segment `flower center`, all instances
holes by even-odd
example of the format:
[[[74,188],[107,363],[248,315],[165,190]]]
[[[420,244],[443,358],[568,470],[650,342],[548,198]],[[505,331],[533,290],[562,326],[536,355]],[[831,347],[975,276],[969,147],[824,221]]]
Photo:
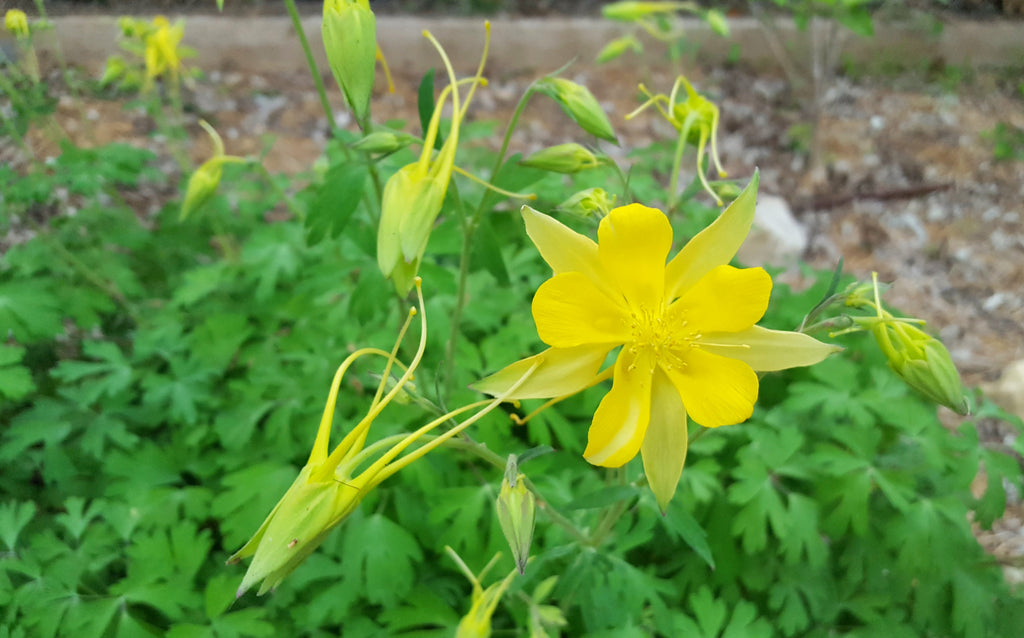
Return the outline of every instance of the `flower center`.
[[[654,309],[641,306],[631,311],[631,340],[627,345],[631,354],[635,355],[646,354],[652,367],[659,364],[667,370],[686,367],[686,354],[690,349],[699,347],[698,341],[702,336],[699,332],[687,329],[688,321],[682,316],[670,316],[662,306]],[[635,363],[630,368],[635,368]]]

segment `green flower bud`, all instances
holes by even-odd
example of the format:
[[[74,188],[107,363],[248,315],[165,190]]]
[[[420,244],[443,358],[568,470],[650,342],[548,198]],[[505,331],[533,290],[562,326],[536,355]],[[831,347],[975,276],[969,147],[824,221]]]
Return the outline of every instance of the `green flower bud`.
[[[24,11],[17,9],[10,9],[6,12],[4,21],[6,30],[10,33],[17,39],[28,39],[30,35],[30,30],[27,16]]]
[[[413,136],[403,133],[397,133],[389,131],[376,131],[367,135],[351,144],[351,148],[371,153],[388,154],[404,148],[417,139]]]
[[[597,137],[613,143],[618,143],[610,122],[594,96],[586,87],[566,79],[554,77],[545,77],[537,82],[535,86],[537,90],[554,99],[573,120],[585,131]]]
[[[686,2],[652,1],[623,1],[605,5],[601,8],[603,16],[609,19],[627,22],[635,22],[653,15],[671,13],[681,9],[692,9],[694,5]]]
[[[191,176],[188,182],[179,220],[184,221],[187,217],[200,208],[214,195],[221,179],[222,173],[223,159],[214,157],[204,162]]]
[[[607,215],[615,205],[617,196],[608,194],[603,188],[595,187],[578,192],[557,206],[558,210],[586,218],[594,217],[601,218]]]
[[[904,382],[930,399],[962,415],[967,415],[969,408],[959,374],[946,347],[938,340],[911,323],[892,319],[875,320],[871,329],[891,368]]]
[[[704,19],[712,30],[718,35],[725,37],[729,35],[729,28],[727,18],[722,12],[715,9],[709,9],[704,15]]]
[[[632,35],[627,35],[611,41],[597,54],[596,61],[599,63],[605,63],[613,60],[619,57],[628,51],[632,51],[636,53],[642,53],[643,48],[640,42]]]
[[[223,143],[220,137],[212,127],[205,120],[200,120],[200,124],[211,137],[214,148],[214,155],[201,165],[191,176],[187,185],[179,218],[182,222],[193,213],[201,208],[215,193],[221,179],[223,170],[223,165],[227,163],[245,163],[244,159],[232,156],[225,155]]]
[[[595,154],[586,148],[576,143],[567,143],[543,149],[533,154],[519,163],[525,166],[565,174],[573,174],[599,166],[602,162]]]
[[[357,120],[362,121],[368,116],[374,81],[377,48],[375,16],[370,8],[368,0],[325,0],[323,7],[322,34],[328,62],[334,76]]]
[[[517,473],[517,465],[514,455],[509,458],[499,495],[496,502],[496,511],[500,526],[509,545],[519,573],[524,575],[534,531],[535,519],[535,496],[526,488],[524,475]]]

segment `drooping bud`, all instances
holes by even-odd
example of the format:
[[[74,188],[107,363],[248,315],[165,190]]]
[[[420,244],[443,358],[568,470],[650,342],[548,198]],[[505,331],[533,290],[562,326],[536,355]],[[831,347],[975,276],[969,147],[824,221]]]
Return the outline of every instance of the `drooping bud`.
[[[452,558],[470,581],[473,587],[472,594],[472,601],[470,609],[460,621],[455,632],[455,638],[488,638],[491,634],[491,619],[502,597],[516,575],[516,570],[511,571],[504,579],[489,586],[486,589],[482,587],[481,582],[500,557],[500,553],[494,556],[490,562],[476,575],[471,571],[451,547],[445,547],[446,551]]]
[[[202,164],[191,176],[188,182],[179,218],[182,221],[199,209],[215,194],[221,180],[224,163],[244,163],[245,159],[225,155],[223,143],[219,135],[207,122],[200,120],[200,124],[211,137],[214,147],[214,155]]]
[[[524,474],[518,473],[515,455],[510,455],[499,495],[496,502],[496,511],[500,526],[509,545],[519,573],[524,575],[534,531],[535,519],[535,496],[526,488]]]
[[[27,16],[24,11],[17,9],[10,9],[6,12],[4,22],[6,30],[10,33],[17,39],[21,40],[28,39],[30,35],[30,30]]]
[[[588,149],[577,143],[568,143],[542,149],[520,162],[524,166],[565,174],[574,174],[581,171],[597,167],[602,163],[602,159]]]
[[[643,49],[641,44],[632,34],[611,40],[598,54],[595,60],[599,63],[605,63],[614,60],[629,51],[636,53],[642,53]]]
[[[592,187],[578,192],[557,206],[557,210],[587,218],[595,217],[599,219],[607,215],[615,205],[617,199],[616,195],[610,195],[603,189],[599,187]]]
[[[614,143],[618,142],[607,116],[592,93],[584,86],[563,78],[551,77],[545,77],[536,83],[537,90],[555,100],[572,119],[585,131],[599,138]]]
[[[375,17],[367,0],[325,0],[323,7],[322,34],[326,55],[333,74],[357,120],[364,121],[368,116],[374,81],[377,50]]]

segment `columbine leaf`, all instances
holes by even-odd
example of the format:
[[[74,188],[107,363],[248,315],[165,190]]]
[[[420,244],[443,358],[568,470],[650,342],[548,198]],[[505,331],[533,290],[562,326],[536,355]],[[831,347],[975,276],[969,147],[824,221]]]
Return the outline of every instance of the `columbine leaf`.
[[[423,559],[422,552],[415,538],[407,531],[381,514],[374,514],[364,519],[353,517],[347,521],[343,563],[345,570],[353,575],[353,582],[363,584],[365,598],[372,603],[393,606],[408,594],[414,581],[413,562]]]

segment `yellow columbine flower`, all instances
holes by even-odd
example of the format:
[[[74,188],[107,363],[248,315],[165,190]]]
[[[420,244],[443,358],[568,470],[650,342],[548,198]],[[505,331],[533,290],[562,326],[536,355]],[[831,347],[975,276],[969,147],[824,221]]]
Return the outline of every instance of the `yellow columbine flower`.
[[[323,5],[322,35],[328,62],[334,76],[357,120],[364,123],[368,114],[375,76],[375,62],[379,50],[377,46],[375,17],[367,0],[326,0]]]
[[[17,9],[9,9],[5,15],[5,29],[18,39],[28,39],[30,35],[30,29],[27,16],[24,11]]]
[[[383,191],[377,247],[378,264],[383,274],[393,280],[399,292],[403,294],[409,291],[428,242],[431,230],[440,212],[452,174],[459,136],[460,124],[478,85],[485,84],[482,74],[490,43],[490,23],[485,23],[486,34],[483,54],[475,77],[467,80],[457,81],[449,58],[435,38],[428,31],[423,33],[440,53],[448,74],[450,83],[441,93],[426,131],[420,159],[402,168],[389,178]],[[453,113],[450,131],[440,151],[434,157],[434,146],[439,131],[441,111],[449,93],[452,99]],[[464,102],[460,101],[459,84],[471,84]]]
[[[184,34],[184,25],[180,20],[173,25],[163,16],[156,16],[152,22],[152,29],[144,36],[145,48],[145,61],[147,82],[151,83],[154,79],[168,73],[173,82],[177,82],[181,61],[178,48]]]
[[[522,208],[528,234],[555,274],[537,290],[531,307],[540,339],[552,347],[540,354],[515,363],[474,385],[479,390],[494,395],[504,392],[533,366],[535,370],[510,396],[515,399],[560,397],[573,394],[613,375],[613,384],[594,414],[584,455],[591,464],[612,467],[624,465],[640,451],[649,483],[663,511],[675,491],[687,453],[687,415],[706,428],[735,424],[750,418],[758,393],[758,372],[815,364],[837,349],[800,333],[771,330],[755,325],[766,311],[773,282],[762,268],[739,269],[728,265],[747,235],[753,219],[758,179],[756,174],[745,190],[713,223],[687,243],[667,264],[673,230],[662,211],[635,204],[614,209],[600,223],[597,243],[529,207]],[[614,367],[598,372],[609,351],[621,346]]]
[[[708,182],[703,166],[706,145],[710,140],[711,158],[720,177],[728,176],[720,164],[717,148],[717,133],[719,118],[719,109],[714,103],[697,93],[685,77],[679,75],[669,96],[661,94],[652,95],[642,83],[638,88],[649,99],[626,117],[628,121],[653,104],[665,119],[680,133],[679,142],[676,153],[676,164],[673,170],[673,187],[670,195],[674,198],[676,189],[674,187],[678,172],[678,165],[684,144],[688,143],[697,147],[697,174],[706,191],[715,199],[718,205],[723,205],[722,201]],[[687,97],[683,100],[676,102],[680,86],[684,88]]]
[[[223,141],[215,129],[204,120],[198,122],[210,136],[214,147],[213,156],[200,165],[191,176],[188,182],[179,218],[181,222],[205,204],[215,194],[222,176],[224,164],[233,163],[246,163],[245,159],[238,157],[226,155]]]

